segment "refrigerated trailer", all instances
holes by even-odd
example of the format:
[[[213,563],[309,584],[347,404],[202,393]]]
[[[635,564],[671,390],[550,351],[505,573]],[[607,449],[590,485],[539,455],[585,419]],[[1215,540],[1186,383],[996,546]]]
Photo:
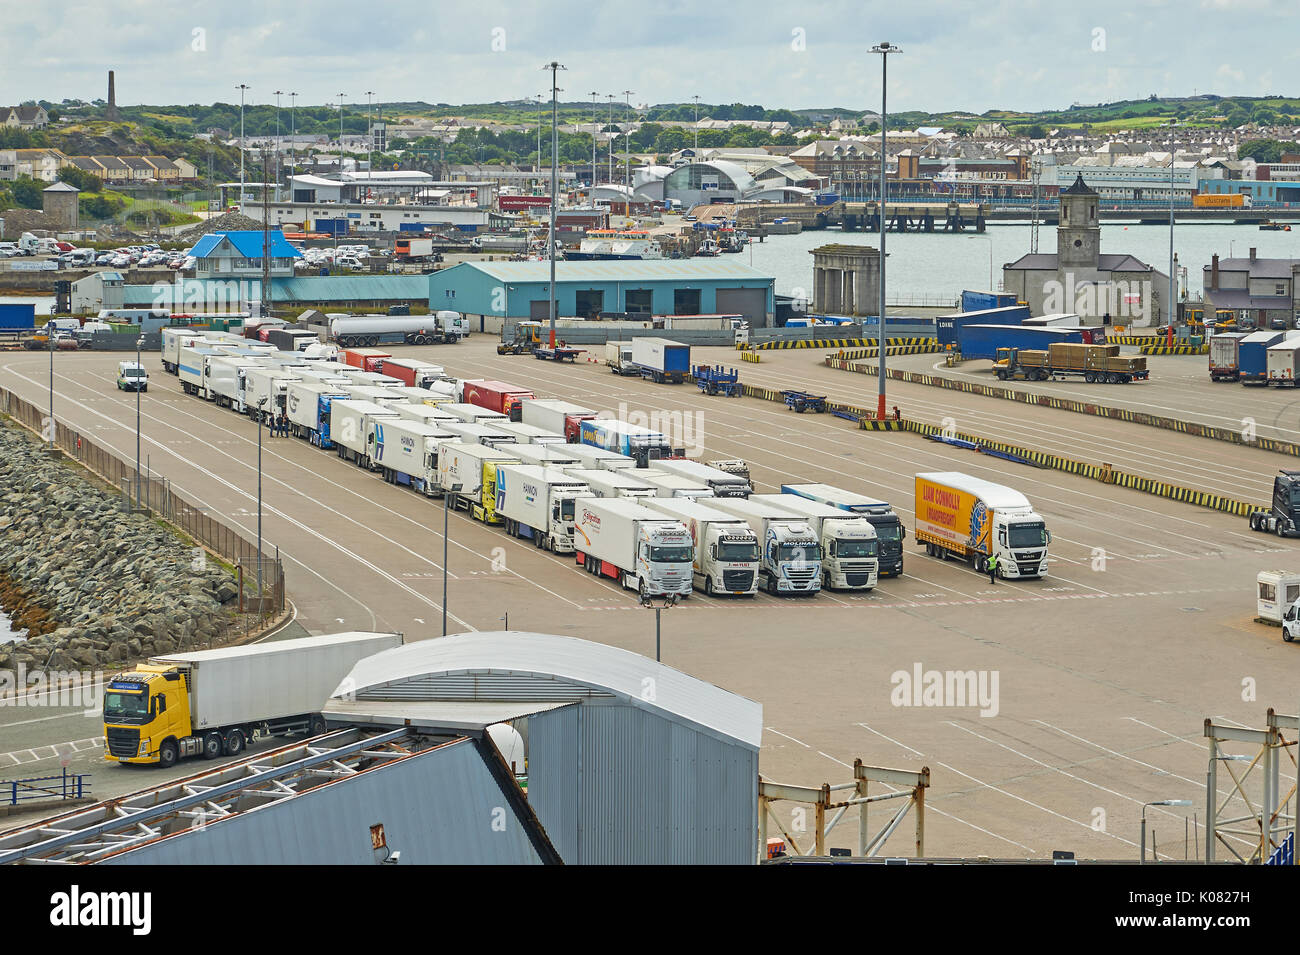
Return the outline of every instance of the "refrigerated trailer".
[[[247,744],[261,737],[300,732],[313,736],[325,733],[328,727],[320,711],[357,661],[403,644],[402,634],[350,632],[158,656],[110,679],[104,691],[103,720],[106,759],[119,762],[171,766],[180,758],[202,754],[206,759],[239,755]]]
[[[427,389],[434,383],[443,379],[445,374],[443,366],[422,360],[404,357],[390,357],[383,362],[382,373],[400,379],[405,385]]]
[[[463,403],[479,406],[503,415],[514,421],[522,421],[522,401],[534,398],[532,392],[522,387],[499,381],[487,379],[470,379],[462,382],[461,391]]]
[[[580,498],[575,501],[575,558],[590,574],[615,579],[624,589],[635,589],[643,596],[677,595],[689,596],[692,586],[693,547],[689,533],[681,523],[634,500],[618,498]]]
[[[878,542],[874,527],[865,517],[794,494],[752,494],[749,500],[776,506],[807,522],[817,537],[821,546],[822,588],[828,589],[870,590],[876,586],[878,575]]]
[[[711,498],[716,496],[712,488],[695,478],[656,469],[637,469],[635,475],[638,480],[654,488],[656,496],[662,498]]]
[[[331,405],[334,400],[347,400],[347,395],[340,389],[315,381],[294,381],[289,383],[286,393],[286,412],[290,422],[290,430],[294,436],[308,440],[312,444],[327,450],[334,446],[330,436]]]
[[[679,475],[709,487],[717,497],[748,497],[753,489],[749,480],[739,474],[723,470],[697,461],[687,459],[657,460],[653,469]]]
[[[605,498],[646,498],[656,496],[656,489],[638,479],[642,471],[638,469],[615,470],[578,468],[571,467],[565,469],[570,476],[586,484],[595,496]]]
[[[458,441],[457,436],[431,425],[398,417],[376,421],[374,427],[373,460],[382,476],[390,483],[409,486],[429,497],[440,491],[438,461],[440,444]]]
[[[496,491],[497,512],[503,517],[506,533],[516,537],[533,540],[537,547],[561,554],[573,553],[575,510],[577,499],[593,496],[585,483],[559,468],[522,464],[503,464],[497,466]]]
[[[761,540],[759,574],[761,586],[771,595],[814,595],[819,592],[821,581],[821,553],[817,536],[807,522],[786,509],[740,497],[719,497],[709,501],[709,506],[745,521]]]
[[[348,400],[333,400],[330,406],[331,436],[339,456],[369,470],[374,470],[372,454],[374,446],[374,425],[379,422],[398,418],[397,412],[390,408],[369,401]]]
[[[493,421],[508,421],[508,416],[472,403],[460,402],[449,402],[438,405],[446,412],[455,416],[468,423],[489,423]]]
[[[490,426],[495,429],[505,433],[514,435],[518,444],[532,444],[545,445],[563,444],[567,443],[563,435],[554,433],[543,428],[522,422],[510,421],[493,421]]]
[[[758,591],[759,541],[753,530],[745,521],[709,506],[706,502],[680,498],[652,498],[642,501],[647,507],[683,523],[691,536],[693,547],[693,584],[710,596],[721,594],[753,596]]]
[[[449,442],[441,445],[438,458],[439,481],[442,493],[450,498],[446,504],[452,509],[469,511],[474,518],[488,524],[502,523],[496,510],[497,500],[496,490],[497,466],[505,464],[519,463],[517,458],[507,450],[470,442]]]
[[[681,384],[690,372],[690,346],[663,338],[649,337],[634,337],[632,341],[631,355],[633,364],[639,369],[642,377],[660,383]]]
[[[1241,341],[1247,337],[1245,332],[1225,332],[1210,336],[1208,340],[1209,352],[1208,364],[1211,381],[1238,381],[1241,376],[1238,351]]]
[[[243,414],[245,408],[244,395],[245,376],[250,369],[259,367],[253,358],[216,355],[207,360],[205,367],[205,377],[202,397],[213,402],[220,407],[225,407]]]
[[[879,576],[897,576],[902,574],[904,561],[902,543],[906,536],[906,528],[888,503],[863,495],[825,484],[790,484],[781,486],[781,493],[796,495],[860,515],[869,521],[875,529],[879,548],[878,569]]]
[[[578,458],[570,452],[571,445],[564,444],[560,445],[516,444],[510,446],[510,451],[518,456],[522,462],[541,466],[565,468],[582,466]]]
[[[263,420],[277,416],[282,412],[287,414],[287,393],[289,384],[300,381],[300,377],[295,372],[276,367],[256,366],[246,368],[244,375],[244,410],[249,417],[256,420],[261,413]]]
[[[632,458],[620,453],[591,445],[581,444],[570,444],[563,450],[577,459],[582,467],[589,468],[600,468],[612,470],[630,469],[637,467],[637,462]]]
[[[1295,387],[1300,369],[1300,337],[1291,337],[1269,347],[1266,352],[1267,384],[1282,387]]]
[[[580,441],[581,421],[597,418],[596,412],[579,405],[561,399],[525,399],[522,403],[522,423],[542,428],[550,432],[564,435],[566,441],[573,442]]]
[[[462,421],[448,421],[441,425],[443,430],[456,435],[463,441],[474,442],[493,447],[505,445],[514,446],[517,442],[515,436],[504,432],[491,425],[485,424],[469,423]]]

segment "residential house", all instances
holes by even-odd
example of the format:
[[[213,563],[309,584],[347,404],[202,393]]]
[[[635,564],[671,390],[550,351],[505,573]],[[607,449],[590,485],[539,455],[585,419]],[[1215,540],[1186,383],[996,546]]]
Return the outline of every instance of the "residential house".
[[[1208,315],[1213,310],[1227,309],[1262,328],[1274,326],[1291,327],[1300,317],[1300,262],[1292,259],[1258,258],[1255,248],[1250,248],[1247,258],[1221,258],[1217,253],[1203,270],[1203,295]]]
[[[216,232],[203,236],[195,245],[190,253],[196,260],[195,277],[201,279],[228,279],[259,280],[263,276],[264,236],[261,230]],[[272,278],[294,276],[294,260],[301,257],[301,253],[285,239],[282,230],[277,229],[269,231]]]
[[[0,126],[15,127],[30,131],[44,129],[48,124],[49,120],[47,111],[39,105],[31,106],[0,107]]]
[[[69,163],[67,157],[56,149],[29,148],[25,149],[0,150],[0,179],[13,180],[21,176],[28,176],[51,183],[56,181],[58,170]]]

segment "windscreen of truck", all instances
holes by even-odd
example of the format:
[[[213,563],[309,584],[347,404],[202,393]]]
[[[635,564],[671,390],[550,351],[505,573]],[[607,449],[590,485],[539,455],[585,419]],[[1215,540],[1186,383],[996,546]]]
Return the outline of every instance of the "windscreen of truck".
[[[575,502],[573,498],[562,500],[561,507],[561,519],[569,523],[575,519]]]
[[[650,547],[650,561],[658,563],[688,563],[693,561],[693,550],[691,546],[685,545],[659,545]]]
[[[757,561],[759,557],[759,551],[757,542],[750,541],[746,542],[737,541],[733,542],[722,541],[719,546],[718,559],[724,561],[749,562]]]
[[[838,557],[847,559],[876,557],[878,550],[877,540],[843,540],[837,542],[836,551]]]
[[[1017,523],[1009,526],[1009,546],[1013,549],[1043,547],[1047,545],[1046,530],[1043,523]]]
[[[149,698],[145,692],[116,692],[111,690],[105,694],[104,709],[104,719],[108,722],[136,722],[146,720],[149,715]]]
[[[876,532],[878,540],[894,542],[901,540],[901,524],[895,521],[887,523],[878,523],[872,522]]]
[[[780,546],[778,560],[782,562],[791,561],[803,561],[811,563],[820,562],[821,558],[820,546],[816,544],[788,544]]]

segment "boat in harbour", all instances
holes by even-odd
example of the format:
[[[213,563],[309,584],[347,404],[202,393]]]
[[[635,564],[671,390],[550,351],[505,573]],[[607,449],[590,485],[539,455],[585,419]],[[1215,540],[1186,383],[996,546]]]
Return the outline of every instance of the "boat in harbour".
[[[569,260],[657,260],[665,257],[659,244],[645,231],[591,230],[584,235],[577,250],[565,251],[565,258]]]

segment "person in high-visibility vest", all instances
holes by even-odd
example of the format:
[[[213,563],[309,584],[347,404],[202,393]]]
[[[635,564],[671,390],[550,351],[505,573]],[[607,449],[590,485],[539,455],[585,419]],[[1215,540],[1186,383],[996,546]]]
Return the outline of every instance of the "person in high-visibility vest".
[[[986,563],[990,581],[991,584],[996,584],[997,569],[999,564],[996,552],[991,553]]]

